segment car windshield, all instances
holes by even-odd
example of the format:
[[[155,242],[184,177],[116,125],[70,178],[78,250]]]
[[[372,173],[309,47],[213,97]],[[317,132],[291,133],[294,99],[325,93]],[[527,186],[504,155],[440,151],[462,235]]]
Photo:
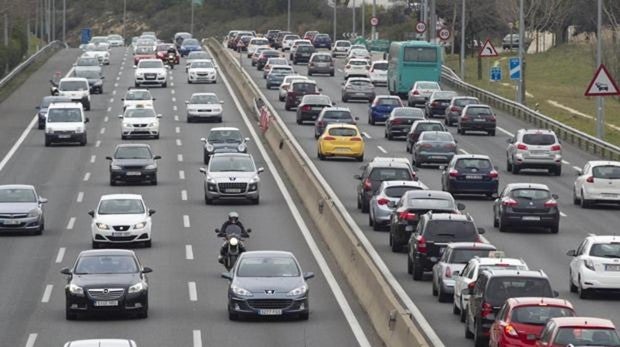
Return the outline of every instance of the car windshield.
[[[79,58],[76,64],[78,66],[99,66],[99,62],[97,58]]]
[[[484,107],[468,107],[466,112],[468,116],[469,115],[474,115],[472,116],[478,115],[482,115],[484,116],[491,115],[493,114],[490,108]]]
[[[535,133],[525,134],[524,133],[522,142],[525,144],[532,145],[547,146],[552,145],[556,143],[556,138],[553,134]]]
[[[208,61],[196,61],[191,63],[190,68],[214,68],[214,66],[212,62]]]
[[[89,89],[88,84],[86,81],[61,81],[59,84],[58,89],[62,91],[84,91]]]
[[[331,62],[332,60],[331,56],[326,54],[318,54],[314,56],[313,61],[314,62]]]
[[[313,46],[307,45],[309,44],[304,43],[304,44],[298,46],[297,51],[300,52],[310,52],[315,50]]]
[[[293,40],[300,39],[299,35],[286,35],[284,38],[285,41],[289,40]]]
[[[126,94],[125,100],[151,100],[152,98],[150,92],[146,91],[133,91]]]
[[[349,111],[325,111],[322,118],[324,119],[345,120],[352,120],[352,117]]]
[[[163,64],[160,60],[154,61],[145,61],[143,60],[139,62],[139,68],[163,68]]]
[[[271,70],[272,71],[285,71],[291,73],[292,73],[292,68],[288,66],[273,66]]]
[[[377,181],[402,180],[412,180],[413,178],[410,171],[404,168],[374,168],[369,176],[370,180]]]
[[[454,142],[454,140],[451,134],[447,132],[423,132],[420,137],[420,141],[442,142]]]
[[[251,172],[255,171],[255,167],[253,161],[249,157],[243,156],[214,156],[211,160],[209,167],[209,172]]]
[[[194,52],[190,52],[188,56],[187,55],[187,59],[209,59],[209,55],[205,52],[200,51],[196,51]]]
[[[198,46],[199,44],[198,40],[191,38],[186,38],[188,39],[184,39],[182,45],[185,46]]]
[[[504,303],[506,299],[514,297],[553,297],[553,293],[549,281],[545,278],[538,278],[515,276],[502,276],[495,278],[491,277],[490,282],[486,290],[487,299],[491,304],[493,306],[498,306]]]
[[[451,91],[438,91],[433,93],[432,98],[435,99],[449,100],[456,95],[456,93]]]
[[[279,52],[275,51],[263,51],[261,54],[265,57],[269,58],[270,57],[278,57],[280,56]]]
[[[247,257],[242,259],[237,269],[236,275],[239,277],[296,277],[300,276],[300,271],[294,259],[290,257]]]
[[[592,175],[594,178],[611,179],[620,179],[620,166],[608,165],[603,165],[599,166],[593,167],[592,171]]]
[[[335,127],[328,130],[329,135],[335,136],[350,137],[355,136],[358,134],[356,130],[351,128],[339,127]]]
[[[377,105],[399,106],[403,105],[402,104],[400,100],[401,99],[391,98],[382,98],[377,101]]]
[[[364,65],[368,65],[367,61],[365,60],[352,60],[348,63],[351,65],[355,65],[359,66]]]
[[[434,90],[439,90],[441,89],[439,85],[437,83],[433,82],[423,82],[417,84],[417,89]]]
[[[47,122],[51,123],[72,122],[82,122],[82,114],[79,108],[53,108],[48,111]]]
[[[387,71],[388,67],[388,64],[386,63],[376,63],[373,65],[373,69],[376,70],[383,70]]]
[[[590,256],[608,258],[620,258],[620,242],[617,243],[613,242],[611,243],[597,243],[592,245],[590,251]]]
[[[108,40],[122,40],[122,37],[119,35],[109,35],[108,38]]]
[[[549,191],[541,189],[516,189],[510,192],[511,197],[518,199],[535,200],[547,200],[551,198],[551,195]]]
[[[455,100],[454,104],[457,106],[463,107],[470,104],[478,104],[480,103],[478,99],[472,98],[460,98]]]
[[[488,159],[466,158],[462,158],[457,160],[455,167],[456,170],[465,170],[469,169],[470,170],[474,169],[479,170],[489,170],[493,167]]]
[[[384,191],[385,195],[391,198],[399,198],[403,196],[405,192],[412,190],[421,190],[421,188],[419,187],[405,186],[390,186],[392,187],[387,187]]]
[[[102,215],[135,214],[144,214],[145,210],[144,206],[141,200],[137,199],[107,199],[101,201],[98,210],[98,215]]]
[[[79,258],[75,267],[74,274],[78,275],[99,274],[117,274],[138,273],[138,265],[133,257],[125,255],[99,255],[97,256],[84,256]]]
[[[511,316],[511,321],[517,323],[544,326],[549,319],[557,317],[571,317],[575,316],[574,311],[567,307],[549,306],[542,306],[536,305],[534,306],[520,306],[513,309]]]
[[[78,77],[90,79],[99,79],[101,76],[99,72],[98,71],[90,70],[75,70],[74,74],[76,78],[77,77]]]
[[[192,95],[189,101],[190,104],[214,104],[219,103],[219,100],[217,96],[213,94],[195,94],[193,95]]]
[[[149,46],[138,46],[137,48],[136,46],[135,53],[137,54],[146,55],[153,54],[154,52],[153,48]]]
[[[152,118],[156,117],[155,111],[153,109],[149,108],[130,108],[132,109],[127,109],[124,115],[124,118]]]
[[[475,248],[467,249],[457,248],[452,250],[451,256],[450,263],[459,264],[466,264],[475,257],[488,257],[490,250],[488,249]]]
[[[437,241],[449,242],[470,241],[476,240],[477,236],[477,232],[474,224],[470,221],[458,220],[431,220],[428,224],[425,230],[425,238]],[[488,256],[488,249],[481,255]],[[468,258],[465,263],[471,259],[472,258]],[[429,208],[429,206],[425,206],[425,208]]]
[[[208,136],[208,142],[213,143],[221,143],[225,142],[234,143],[238,143],[242,142],[242,137],[240,131],[236,130],[211,130]]]
[[[444,131],[444,129],[442,125],[438,123],[419,123],[417,126],[415,131],[419,133],[426,131]]]
[[[615,347],[620,346],[620,339],[614,329],[583,327],[563,327],[558,329],[553,345],[558,345],[565,346],[571,344],[574,346],[598,346]]]
[[[31,189],[19,188],[5,188],[0,190],[0,203],[17,203],[36,202],[37,200],[35,192]]]
[[[122,146],[117,148],[114,157],[116,159],[151,159],[152,155],[150,149],[145,146]]]

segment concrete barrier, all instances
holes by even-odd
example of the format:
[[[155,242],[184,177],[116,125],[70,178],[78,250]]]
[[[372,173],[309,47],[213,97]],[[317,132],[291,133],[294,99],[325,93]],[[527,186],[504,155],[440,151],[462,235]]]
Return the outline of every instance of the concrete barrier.
[[[357,226],[352,227],[352,219],[316,170],[277,114],[272,114],[268,127],[263,123],[263,138],[278,159],[280,164],[297,192],[322,237],[325,241],[361,305],[366,312],[376,331],[386,346],[402,347],[429,346],[443,346],[426,321],[413,323],[412,316],[422,317],[412,303],[403,304],[403,289],[394,287],[395,278],[387,276],[385,264],[378,265],[376,260],[377,254],[369,250],[368,239],[361,239],[355,231],[361,232]],[[232,82],[238,96],[246,108],[259,119],[261,109],[273,113],[273,109],[267,106],[261,98],[261,93],[235,60],[236,58],[217,41],[210,39],[203,41],[213,54],[221,73],[226,73]],[[419,324],[423,327],[425,334],[420,333]]]

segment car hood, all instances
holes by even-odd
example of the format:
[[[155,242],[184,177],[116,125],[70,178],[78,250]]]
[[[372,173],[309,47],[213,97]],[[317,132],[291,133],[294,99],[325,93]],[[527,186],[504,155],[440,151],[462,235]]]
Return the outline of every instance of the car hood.
[[[126,288],[140,281],[140,276],[137,274],[101,274],[79,275],[73,275],[71,282],[86,289],[89,288]]]
[[[85,90],[83,91],[59,91],[59,96],[63,96],[73,98],[80,98],[89,92],[87,91],[89,90]]]
[[[211,68],[191,68],[187,71],[191,73],[193,72],[196,73],[210,73],[215,72],[215,69]]]
[[[96,218],[93,219],[93,221],[99,223],[103,223],[111,225],[123,225],[128,224],[126,225],[132,224],[130,225],[136,224],[142,222],[146,220],[146,214],[121,214],[111,215],[113,214],[107,215],[96,215]]]
[[[123,123],[128,124],[146,124],[150,123],[157,122],[157,118],[153,117],[141,117],[139,118],[123,118]]]
[[[9,203],[0,203],[0,213],[27,213],[32,210],[37,208],[38,206],[39,205],[35,202],[27,203],[16,203],[13,202]]]
[[[154,164],[155,161],[152,159],[114,159],[113,161],[113,165],[124,166],[140,166],[140,165],[144,166],[152,164]]]
[[[208,177],[214,179],[218,181],[234,182],[245,181],[249,180],[258,175],[256,172],[209,172]]]
[[[304,281],[299,277],[236,277],[234,283],[236,285],[253,293],[267,294],[264,292],[274,290],[274,293],[287,293],[294,289],[303,285]]]
[[[160,73],[164,74],[166,71],[165,69],[161,68],[139,68],[135,71],[137,72],[146,73]]]
[[[242,142],[220,142],[216,143],[209,143],[213,148],[213,152],[217,153],[234,152],[238,152],[238,148],[241,143]]]

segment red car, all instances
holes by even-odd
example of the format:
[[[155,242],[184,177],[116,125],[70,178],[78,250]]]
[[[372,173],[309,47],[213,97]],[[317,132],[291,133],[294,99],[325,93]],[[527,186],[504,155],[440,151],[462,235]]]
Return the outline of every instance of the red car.
[[[562,299],[554,298],[531,297],[509,298],[498,313],[495,321],[490,328],[489,332],[490,334],[489,347],[518,347],[535,346],[536,342],[549,319],[557,317],[575,317],[575,312],[573,306],[570,302]]]
[[[304,33],[303,39],[312,41],[314,37],[315,36],[320,33],[318,32],[320,31],[308,31]]]
[[[620,338],[617,333],[613,322],[607,319],[588,317],[567,317],[563,318],[551,318],[541,333],[540,339],[535,344],[536,347],[565,347],[569,345],[576,346],[585,346],[612,347],[620,345]]]
[[[161,60],[165,63],[167,58],[169,48],[174,48],[175,52],[175,63],[177,66],[180,62],[180,55],[174,44],[170,43],[164,43],[166,44],[161,44],[157,45],[156,52],[156,57]]]
[[[133,59],[134,61],[134,65],[137,65],[140,60],[145,59],[157,59],[155,51],[152,46],[138,46],[134,51]]]

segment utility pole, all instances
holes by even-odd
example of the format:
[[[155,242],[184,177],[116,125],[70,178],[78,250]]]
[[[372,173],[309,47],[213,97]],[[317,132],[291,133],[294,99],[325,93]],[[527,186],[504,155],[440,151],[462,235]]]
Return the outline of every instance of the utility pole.
[[[191,15],[190,28],[190,32],[192,35],[193,38],[194,36],[194,1],[192,0],[190,0],[191,4]]]
[[[66,0],[63,0],[63,6],[62,25],[62,40],[65,44],[66,42]]]
[[[462,80],[465,80],[465,32],[466,24],[465,26],[466,16],[466,0],[462,0],[461,24],[461,30],[460,59],[460,76]]]
[[[525,33],[524,10],[524,0],[520,0],[519,9],[519,60],[521,69],[519,82],[518,103],[524,105],[526,104],[525,81],[525,46],[524,39]]]
[[[123,22],[122,35],[124,40],[126,40],[126,14],[127,2],[128,1],[124,0],[123,5]]]
[[[437,29],[436,28],[437,19],[436,14],[436,0],[431,0],[430,13],[430,22],[428,26],[427,25],[427,29],[429,32],[430,37],[429,35],[430,42],[435,42],[436,40]]]
[[[356,0],[353,0],[352,15],[352,33],[356,33]]]
[[[376,16],[376,0],[373,0],[372,5],[372,17],[375,18]],[[373,25],[371,29],[371,40],[375,40],[376,38],[376,27]]]
[[[333,35],[332,40],[335,42],[337,39],[337,1],[339,0],[333,0]]]
[[[287,15],[287,31],[289,31],[290,33],[291,27],[291,0],[288,0]]]
[[[362,4],[361,15],[362,19],[361,24],[361,35],[364,39],[365,37],[365,16],[365,0],[362,0]]]
[[[47,41],[48,43],[51,42],[51,20],[50,22],[51,16],[51,0],[46,0],[47,4],[46,5],[47,10],[46,11],[46,25]]]
[[[52,8],[51,12],[52,20],[52,41],[56,40],[56,9],[55,0],[51,0],[52,2],[51,8]]]
[[[597,96],[596,124],[596,132],[597,138],[603,140],[605,135],[604,108],[604,101],[602,96]],[[601,31],[602,21],[602,0],[598,0],[597,5],[597,44],[596,61],[597,69],[602,63],[602,35]]]

